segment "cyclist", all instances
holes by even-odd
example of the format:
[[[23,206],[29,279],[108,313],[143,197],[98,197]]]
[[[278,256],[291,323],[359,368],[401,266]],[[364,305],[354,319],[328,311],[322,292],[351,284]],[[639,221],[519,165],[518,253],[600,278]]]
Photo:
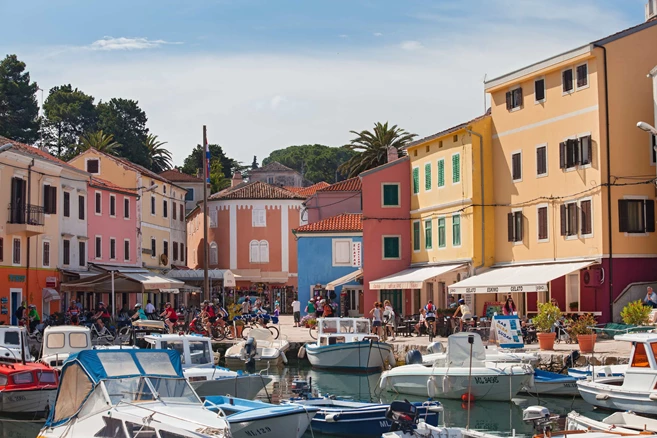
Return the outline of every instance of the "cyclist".
[[[464,320],[468,321],[472,319],[472,314],[469,305],[465,304],[465,300],[461,298],[457,301],[459,305],[453,316],[456,318],[459,313],[461,314],[461,318],[459,322],[460,331],[463,331],[463,322]]]
[[[80,311],[75,300],[71,300],[70,306],[68,308],[66,314],[69,317],[71,326],[72,325],[78,325],[79,323],[79,315]]]
[[[29,311],[28,315],[29,323],[29,329],[30,333],[34,332],[36,328],[40,323],[40,317],[36,309],[36,305],[32,304],[28,305]]]
[[[213,305],[207,300],[203,304],[203,312],[205,312],[207,319],[205,326],[207,332],[210,337],[212,333],[212,325],[216,322],[217,318]]]
[[[427,304],[424,308],[425,312],[425,318],[429,328],[431,337],[435,335],[435,322],[436,308],[432,301],[433,300],[429,300]]]
[[[131,318],[132,321],[139,320],[146,320],[148,319],[146,314],[142,307],[141,303],[136,303],[134,307],[134,312]]]
[[[102,320],[104,326],[106,324],[110,321],[110,315],[107,309],[102,301],[98,303],[98,307],[96,308],[96,312],[93,317],[93,319],[98,320]]]
[[[160,315],[160,317],[165,317],[165,322],[169,328],[169,333],[174,333],[174,328],[178,318],[177,314],[173,308],[170,302],[165,303],[165,309]]]

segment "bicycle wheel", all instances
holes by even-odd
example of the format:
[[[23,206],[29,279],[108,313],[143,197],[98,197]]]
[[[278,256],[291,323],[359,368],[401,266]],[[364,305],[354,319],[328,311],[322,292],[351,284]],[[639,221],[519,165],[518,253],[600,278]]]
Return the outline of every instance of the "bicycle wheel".
[[[227,325],[223,328],[224,334],[224,338],[228,340],[233,340],[235,337],[232,325]]]
[[[118,338],[119,338],[121,343],[126,343],[130,341],[131,333],[131,327],[129,326],[124,326],[119,330],[118,334]]]
[[[430,323],[428,332],[429,342],[429,343],[433,342],[434,334],[434,324],[432,323]]]
[[[316,340],[318,335],[318,330],[316,325],[311,327],[310,326],[309,333],[312,339]]]
[[[221,327],[212,327],[212,339],[215,340],[220,341],[224,339],[225,333],[223,328]]]
[[[272,325],[268,325],[270,326],[267,326],[268,330],[271,332],[274,339],[278,339],[280,333],[279,332],[278,328]]]

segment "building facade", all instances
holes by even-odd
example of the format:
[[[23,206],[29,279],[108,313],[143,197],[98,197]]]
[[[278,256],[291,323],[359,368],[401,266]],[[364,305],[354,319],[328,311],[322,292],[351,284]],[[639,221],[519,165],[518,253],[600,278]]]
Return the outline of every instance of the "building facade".
[[[292,169],[277,162],[273,162],[256,169],[249,170],[249,182],[255,182],[257,181],[277,186],[304,187],[311,185],[300,173]]]
[[[304,204],[308,222],[312,223],[344,213],[362,213],[362,207],[361,184],[360,178],[355,177],[318,189],[314,194],[310,195]]]
[[[183,173],[176,169],[172,169],[159,173],[160,176],[172,182],[185,190],[185,215],[195,208],[198,203],[202,201],[203,197],[203,181],[202,177],[197,177]]]

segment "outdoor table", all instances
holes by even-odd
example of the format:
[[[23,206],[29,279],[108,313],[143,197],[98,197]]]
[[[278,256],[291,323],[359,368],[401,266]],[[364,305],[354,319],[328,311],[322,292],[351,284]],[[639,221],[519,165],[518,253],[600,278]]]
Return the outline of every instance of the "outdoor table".
[[[417,324],[418,320],[414,320],[410,319],[412,320],[405,320],[403,321],[406,326],[406,330],[404,336],[406,337],[410,337],[412,336],[412,332],[414,328],[415,324]]]

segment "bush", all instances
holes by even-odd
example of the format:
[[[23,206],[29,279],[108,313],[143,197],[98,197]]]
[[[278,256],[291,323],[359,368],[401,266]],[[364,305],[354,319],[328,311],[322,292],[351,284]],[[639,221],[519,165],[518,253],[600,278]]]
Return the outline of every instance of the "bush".
[[[649,316],[652,310],[652,308],[643,304],[641,300],[638,300],[633,302],[628,303],[621,311],[621,315],[623,322],[630,325],[634,325],[638,326],[647,324],[649,320]]]
[[[570,335],[577,339],[577,335],[588,335],[593,334],[593,329],[590,327],[594,327],[597,323],[593,315],[589,314],[581,315],[571,323],[568,330]]]
[[[562,317],[561,312],[559,308],[551,303],[539,303],[537,307],[538,307],[538,313],[536,317],[534,317],[532,321],[534,325],[539,332],[547,333],[551,331],[554,324]]]

